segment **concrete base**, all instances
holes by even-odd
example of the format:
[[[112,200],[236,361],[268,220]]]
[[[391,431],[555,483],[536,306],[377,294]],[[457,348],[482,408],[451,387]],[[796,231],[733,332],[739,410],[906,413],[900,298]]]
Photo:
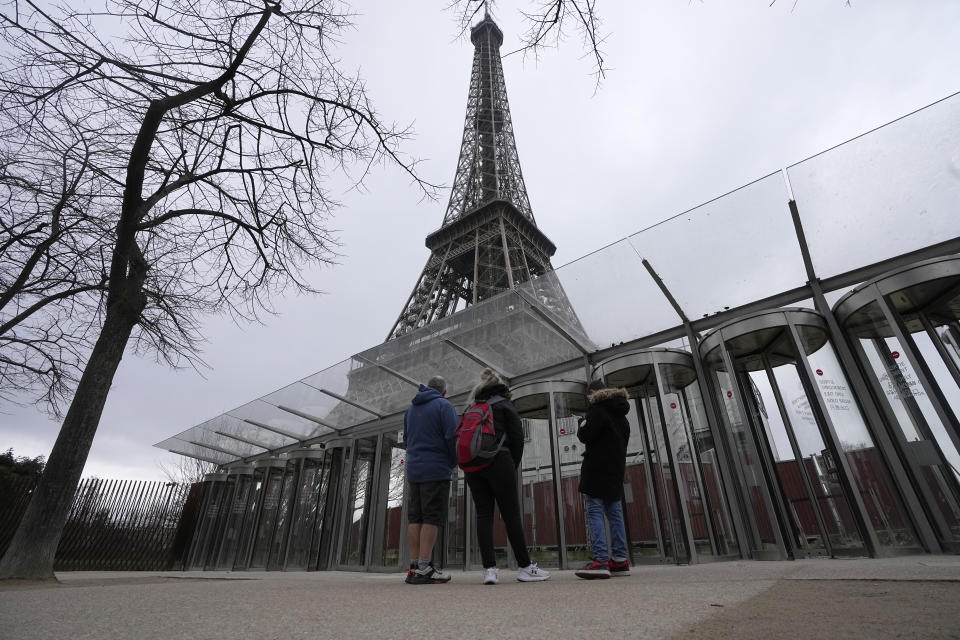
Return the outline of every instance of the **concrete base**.
[[[0,582],[0,635],[7,639],[53,639],[288,638],[564,638],[638,637],[643,638],[791,638],[864,637],[960,638],[960,556],[916,556],[895,559],[809,560],[790,562],[743,561],[692,566],[635,566],[630,577],[596,581],[579,580],[571,571],[554,571],[552,580],[544,583],[517,583],[514,572],[502,570],[499,586],[481,586],[481,572],[452,571],[453,580],[445,585],[406,585],[401,574],[336,572],[288,573],[170,572],[166,573],[80,572],[59,574],[60,584]]]

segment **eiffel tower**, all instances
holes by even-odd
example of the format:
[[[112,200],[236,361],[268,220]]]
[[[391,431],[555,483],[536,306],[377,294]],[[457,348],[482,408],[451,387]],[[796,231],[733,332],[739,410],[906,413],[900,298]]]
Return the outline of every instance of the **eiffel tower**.
[[[511,122],[499,52],[504,36],[488,14],[470,31],[475,50],[461,152],[449,203],[441,228],[427,236],[426,245],[432,252],[410,297],[384,343],[352,357],[341,401],[320,422],[335,427],[362,423],[380,411],[388,413],[409,401],[411,388],[437,374],[439,362],[450,389],[456,392],[468,389],[475,383],[478,351],[482,351],[484,362],[508,378],[519,372],[511,368],[518,363],[530,370],[575,357],[592,346],[549,262],[556,248],[536,225],[523,182]],[[508,301],[492,312],[496,319],[482,323],[441,321],[464,308],[492,298],[514,288],[525,304]],[[436,335],[416,331],[428,326],[439,329]],[[494,326],[497,338],[491,342],[488,331]]]
[[[538,301],[573,332],[585,337],[582,328],[552,271],[550,260],[557,248],[537,226],[525,188],[515,141],[499,51],[503,40],[502,31],[486,13],[484,19],[471,29],[471,41],[475,48],[461,149],[450,199],[441,228],[426,237],[426,246],[432,252],[402,311],[387,337],[389,341],[526,282],[531,282]]]

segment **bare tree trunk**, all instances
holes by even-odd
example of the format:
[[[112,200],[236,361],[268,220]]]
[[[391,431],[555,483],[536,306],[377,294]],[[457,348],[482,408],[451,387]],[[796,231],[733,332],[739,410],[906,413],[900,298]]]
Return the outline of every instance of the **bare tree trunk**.
[[[17,531],[0,563],[0,577],[39,580],[55,580],[53,568],[55,555],[110,388],[132,330],[137,322],[144,300],[132,291],[138,278],[134,275],[127,294],[108,308],[103,327],[78,386],[42,476]]]

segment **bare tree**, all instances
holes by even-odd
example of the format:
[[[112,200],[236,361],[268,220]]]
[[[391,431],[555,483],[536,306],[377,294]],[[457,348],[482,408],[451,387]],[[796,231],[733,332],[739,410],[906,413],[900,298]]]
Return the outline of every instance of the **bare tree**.
[[[556,47],[572,35],[578,38],[585,57],[592,60],[596,89],[609,71],[602,46],[609,35],[603,31],[601,16],[597,8],[598,0],[523,0],[517,4],[527,9],[518,9],[526,26],[518,48],[505,54],[504,57],[518,53],[538,58],[544,48]],[[488,13],[492,13],[499,3],[495,0],[449,0],[447,7],[455,12],[462,35],[468,32],[475,21]],[[852,0],[841,0],[844,6],[852,7]],[[793,0],[791,11],[795,9],[800,0]],[[771,8],[778,0],[769,0]]]
[[[0,148],[0,400],[42,400],[57,413],[61,402],[75,385],[84,359],[90,348],[90,325],[105,289],[105,276],[101,250],[110,233],[101,220],[88,215],[93,195],[102,189],[102,177],[90,169],[97,153],[65,118],[44,118],[35,103],[16,115],[5,104],[0,119],[3,127]],[[40,398],[15,397],[16,390],[35,389]],[[45,108],[55,112],[63,107],[52,103]],[[8,115],[22,116],[11,120]]]
[[[379,119],[359,78],[342,74],[332,53],[333,38],[349,24],[349,16],[336,0],[219,0],[108,0],[102,12],[81,12],[67,8],[45,9],[32,0],[10,0],[0,15],[0,35],[8,52],[0,68],[0,120],[4,209],[1,242],[5,307],[1,307],[3,380],[33,381],[55,400],[77,376],[76,387],[41,482],[0,567],[0,577],[51,579],[54,554],[113,379],[127,345],[174,365],[197,362],[201,313],[224,312],[252,320],[270,307],[270,296],[285,288],[314,291],[300,274],[304,264],[332,261],[336,245],[323,223],[336,204],[323,183],[334,172],[360,182],[375,163],[398,164],[427,196],[434,188],[417,177],[414,162],[397,151],[409,131]]]
[[[593,60],[593,74],[598,88],[608,71],[602,46],[606,37],[601,29],[602,23],[596,8],[597,0],[533,0],[529,3],[523,2],[523,6],[529,5],[530,9],[518,9],[526,25],[526,31],[522,34],[520,47],[505,54],[504,57],[518,53],[538,58],[544,48],[555,47],[572,34],[579,38],[585,56]],[[497,3],[493,0],[453,0],[447,7],[454,10],[462,33],[466,33],[477,18],[492,12]]]
[[[177,484],[193,484],[202,481],[206,474],[215,472],[218,466],[214,463],[194,458],[183,456],[179,456],[175,462],[167,463],[159,462],[158,466],[166,479],[170,482]]]

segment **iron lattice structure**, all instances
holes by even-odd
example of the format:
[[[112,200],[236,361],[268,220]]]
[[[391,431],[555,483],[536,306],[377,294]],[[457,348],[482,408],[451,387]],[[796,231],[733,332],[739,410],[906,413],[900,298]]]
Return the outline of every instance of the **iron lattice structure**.
[[[514,136],[499,50],[503,40],[503,33],[488,15],[471,30],[471,40],[475,48],[461,150],[449,203],[441,228],[427,236],[426,245],[431,254],[407,302],[387,338],[393,339],[526,282],[539,278],[553,270],[549,260],[557,248],[536,225],[524,183]],[[551,273],[531,287],[537,299],[572,330],[582,334],[582,329],[555,277]]]

